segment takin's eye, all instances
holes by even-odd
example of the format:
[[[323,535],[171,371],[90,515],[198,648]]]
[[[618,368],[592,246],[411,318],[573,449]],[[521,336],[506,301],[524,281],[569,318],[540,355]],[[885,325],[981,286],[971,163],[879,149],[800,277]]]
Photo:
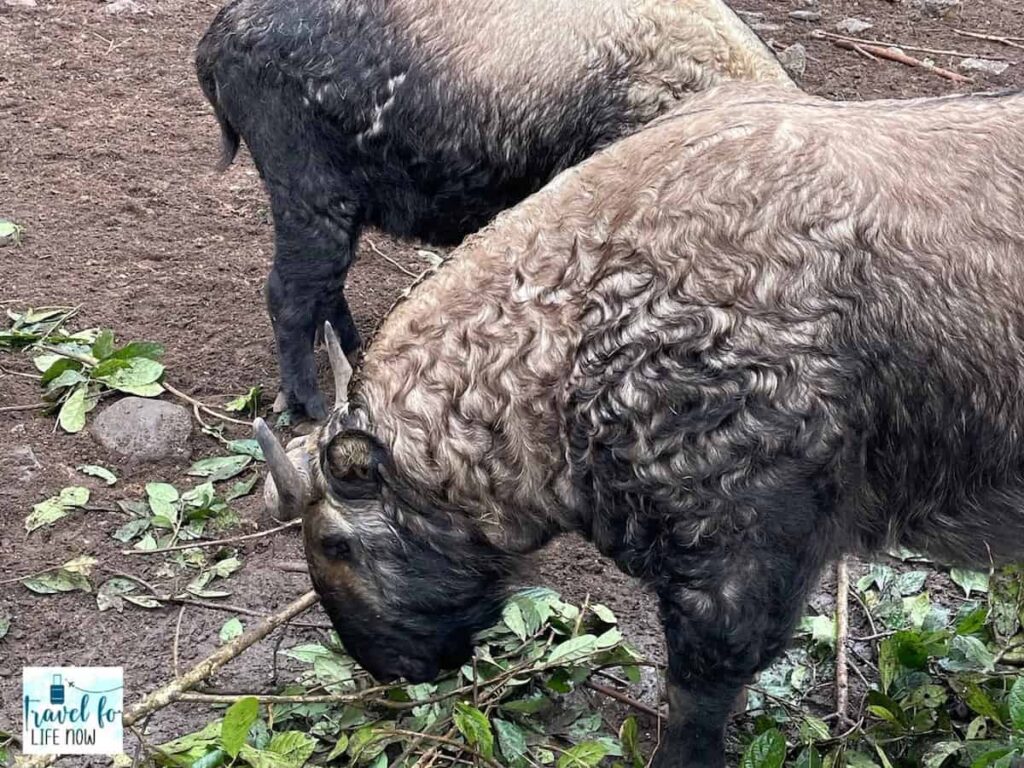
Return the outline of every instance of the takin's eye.
[[[335,561],[344,561],[350,559],[352,552],[351,546],[346,536],[339,534],[330,534],[321,538],[321,548],[326,558]]]

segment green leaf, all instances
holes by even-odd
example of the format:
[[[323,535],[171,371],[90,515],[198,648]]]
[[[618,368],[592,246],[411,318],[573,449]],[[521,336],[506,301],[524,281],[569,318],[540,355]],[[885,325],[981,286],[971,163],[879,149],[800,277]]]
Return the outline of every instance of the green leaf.
[[[229,412],[244,413],[255,415],[259,408],[259,404],[262,391],[260,386],[256,386],[249,389],[247,393],[239,397],[232,400],[225,405],[225,409]]]
[[[115,356],[98,364],[93,370],[93,377],[113,389],[123,390],[128,389],[135,389],[156,383],[164,373],[164,366],[160,363],[144,357],[135,357],[127,359],[122,359]]]
[[[469,744],[475,747],[486,757],[493,757],[494,738],[488,718],[478,709],[469,704],[462,702],[456,702],[453,717],[455,725],[459,731],[466,739]]]
[[[612,611],[606,606],[602,604],[593,604],[590,608],[593,613],[603,622],[607,624],[617,624],[617,619]]]
[[[331,653],[331,656],[322,656],[314,659],[313,666],[317,681],[332,693],[342,693],[352,688],[353,684],[354,668],[351,660]]]
[[[894,585],[897,592],[902,596],[908,596],[913,595],[921,591],[927,578],[928,572],[920,570],[903,573],[896,577]]]
[[[558,664],[564,664],[585,658],[598,650],[597,637],[590,634],[584,634],[561,643],[552,649],[545,663],[549,665]]]
[[[1014,729],[1018,732],[1024,734],[1024,677],[1019,676],[1015,681],[1008,696],[1007,701],[1010,716],[1010,720]]]
[[[237,756],[246,740],[250,729],[258,717],[259,705],[256,697],[244,697],[235,702],[226,710],[221,729],[221,746],[233,759]]]
[[[137,589],[136,583],[129,579],[121,577],[114,577],[103,583],[97,591],[97,608],[102,612],[113,608],[119,613],[123,611],[124,602],[122,597],[127,594],[133,592]]]
[[[113,354],[115,350],[114,343],[114,335],[111,330],[106,329],[100,332],[92,346],[92,355],[101,361]]]
[[[25,528],[27,533],[52,524],[66,516],[74,509],[84,506],[89,501],[90,493],[88,489],[78,486],[72,486],[63,489],[58,496],[52,497],[38,504],[34,505],[33,510],[25,519]]]
[[[165,391],[163,387],[158,383],[154,383],[139,385],[138,386],[125,384],[117,387],[118,391],[128,394],[146,398],[152,398],[157,397]]]
[[[972,591],[976,591],[984,593],[988,592],[989,586],[989,577],[988,573],[955,568],[950,571],[950,578],[965,591],[966,598],[971,596]]]
[[[956,627],[956,634],[961,635],[970,635],[978,632],[984,627],[988,617],[988,608],[985,606],[979,606],[957,620]]]
[[[231,617],[222,627],[219,633],[219,638],[222,644],[227,643],[243,634],[244,628],[240,620],[236,617]]]
[[[246,479],[238,481],[232,484],[231,488],[225,495],[225,501],[229,502],[242,497],[249,495],[252,491],[259,477],[259,473],[254,473]]]
[[[267,752],[274,754],[287,761],[287,763],[295,768],[302,768],[317,747],[317,740],[300,731],[288,731],[281,733],[275,734],[266,748]]]
[[[313,664],[317,658],[328,657],[334,656],[334,652],[320,644],[305,644],[281,651],[282,655],[307,663]]]
[[[832,617],[820,616],[805,616],[801,621],[799,627],[799,631],[805,633],[810,634],[814,643],[832,648],[834,648],[836,631],[835,623]]]
[[[255,439],[236,439],[228,441],[227,447],[232,453],[250,456],[259,461],[264,461],[264,456],[261,448]]]
[[[552,701],[541,693],[536,693],[528,697],[521,699],[506,700],[499,705],[502,710],[527,715],[532,715],[544,711],[552,706]]]
[[[229,479],[239,474],[247,468],[252,461],[251,456],[241,455],[214,457],[201,460],[192,465],[186,474],[193,476],[207,477],[213,482]]]
[[[519,726],[499,718],[495,718],[492,724],[497,735],[498,745],[506,763],[513,764],[526,754],[528,749],[525,734]]]
[[[111,536],[122,543],[127,543],[150,527],[150,518],[137,518],[130,521],[116,530]]]
[[[12,244],[19,244],[23,234],[24,228],[14,222],[0,218],[0,246],[4,246]]]
[[[117,478],[115,474],[109,470],[99,465],[79,465],[76,470],[84,474],[102,479],[108,486],[112,486],[117,482]]]
[[[58,415],[58,423],[65,432],[72,434],[79,433],[86,425],[86,415],[89,410],[87,400],[87,388],[80,384],[72,393],[62,405]]]
[[[587,741],[576,745],[563,752],[558,759],[556,768],[593,768],[604,758],[608,751],[606,745],[596,741]]]
[[[951,756],[961,750],[962,746],[959,742],[953,741],[943,741],[932,744],[922,755],[921,762],[922,768],[940,768],[947,760]]]
[[[44,573],[22,579],[21,583],[31,591],[40,594],[54,594],[66,592],[79,591],[91,592],[91,586],[86,575],[75,570],[64,567],[57,570]]]
[[[504,623],[521,641],[525,641],[529,636],[521,610],[518,604],[510,601],[504,607],[502,617]]]
[[[130,342],[112,354],[110,358],[125,360],[133,358],[144,358],[155,361],[161,360],[164,356],[165,350],[161,344],[152,342]]]
[[[823,762],[820,753],[813,746],[807,746],[800,754],[794,764],[794,768],[823,768]]]
[[[801,743],[809,744],[830,739],[831,735],[828,725],[821,719],[809,714],[805,714],[802,718],[799,731]]]
[[[940,660],[941,666],[947,670],[956,672],[965,671],[973,671],[990,672],[994,669],[995,656],[977,636],[956,635],[950,643],[948,654],[945,658]]]
[[[178,516],[178,503],[180,499],[177,489],[172,485],[165,483],[148,483],[145,487],[150,508],[155,515],[165,518],[172,527]]]
[[[349,738],[347,734],[343,732],[338,738],[335,745],[325,759],[327,763],[342,755],[347,749],[349,742]]]
[[[217,561],[209,570],[216,576],[222,578],[227,578],[242,566],[242,562],[236,557],[230,557]]]
[[[12,622],[10,616],[4,614],[0,614],[0,641],[8,634]]]
[[[740,762],[739,768],[781,768],[785,760],[786,752],[786,746],[784,737],[778,729],[772,728],[758,735],[750,744],[745,751]]]

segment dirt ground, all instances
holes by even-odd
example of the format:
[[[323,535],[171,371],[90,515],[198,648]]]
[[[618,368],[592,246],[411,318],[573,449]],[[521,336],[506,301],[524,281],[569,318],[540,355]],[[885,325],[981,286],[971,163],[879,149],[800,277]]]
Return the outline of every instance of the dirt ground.
[[[0,308],[80,304],[80,324],[115,328],[121,338],[155,340],[166,344],[169,379],[179,388],[210,402],[260,383],[272,393],[276,380],[271,331],[262,303],[262,285],[273,252],[268,210],[255,170],[244,155],[224,174],[214,172],[219,132],[192,74],[193,48],[218,6],[209,2],[138,0],[137,11],[116,15],[94,0],[40,0],[34,8],[15,0],[0,0],[0,215],[26,227],[24,244],[0,250]],[[177,609],[99,613],[91,594],[38,597],[10,580],[83,554],[95,555],[111,571],[124,571],[173,589],[156,558],[122,556],[110,532],[124,521],[119,513],[93,509],[26,537],[22,523],[31,506],[73,482],[92,486],[94,508],[141,495],[144,483],[155,480],[178,481],[187,465],[117,466],[84,433],[74,436],[54,432],[53,420],[32,412],[0,413],[0,613],[12,616],[12,629],[0,645],[0,730],[18,732],[22,665],[125,665],[128,702],[170,678]],[[958,85],[927,71],[865,57],[809,36],[816,27],[835,32],[837,22],[852,15],[875,25],[861,36],[928,48],[1024,59],[1024,50],[957,35],[953,28],[1003,35],[1024,35],[1024,19],[1018,0],[967,0],[954,19],[930,19],[912,5],[875,0],[744,0],[735,7],[754,13],[762,35],[783,47],[799,41],[807,48],[806,90],[832,98],[898,97],[1024,86],[1024,63],[1014,64],[1001,76],[980,75],[972,85]],[[538,558],[538,578],[579,601],[589,594],[619,614],[629,640],[656,657],[662,652],[655,606],[649,597],[581,541],[559,541]],[[280,571],[273,562],[302,556],[297,535],[280,535],[243,547],[244,568],[229,580],[230,603],[261,611],[283,605],[308,588],[307,576]],[[349,282],[349,300],[365,335],[411,278],[364,245]],[[187,665],[212,651],[227,613],[187,609],[181,622],[181,665]],[[264,689],[273,683],[272,643],[264,643],[216,675],[215,684],[227,689]],[[39,401],[38,383],[16,374],[31,370],[25,356],[0,354],[0,407]],[[157,741],[205,721],[205,711],[176,706],[154,718],[150,729]],[[398,243],[372,232],[366,237],[413,273],[425,266],[414,244]],[[86,481],[73,468],[82,463],[108,463],[122,478],[114,490]],[[256,496],[238,504],[247,527],[259,524]],[[954,70],[961,57],[907,51]],[[216,450],[211,438],[196,436],[193,459]],[[789,17],[794,10],[819,11],[822,19],[808,22]],[[290,627],[287,643],[319,630]],[[14,451],[28,446],[37,461],[11,459]],[[327,624],[318,609],[307,620]]]

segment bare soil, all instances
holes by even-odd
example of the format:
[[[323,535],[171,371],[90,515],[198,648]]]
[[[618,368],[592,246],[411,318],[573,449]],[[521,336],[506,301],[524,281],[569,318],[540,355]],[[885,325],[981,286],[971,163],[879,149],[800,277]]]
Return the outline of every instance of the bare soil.
[[[273,393],[276,374],[271,331],[261,298],[273,250],[268,208],[255,171],[244,154],[223,175],[214,171],[219,132],[192,74],[192,50],[218,6],[182,0],[137,0],[139,12],[114,15],[96,0],[39,0],[35,8],[0,0],[0,215],[26,227],[24,244],[0,250],[0,308],[80,304],[79,323],[114,328],[122,339],[158,340],[166,345],[169,376],[176,386],[210,403],[259,383]],[[101,510],[120,498],[138,498],[149,480],[181,481],[187,464],[121,467],[88,437],[55,432],[52,418],[29,411],[0,413],[0,613],[12,616],[12,629],[0,643],[0,730],[20,732],[21,666],[50,664],[123,664],[129,702],[170,678],[177,609],[98,613],[94,596],[79,593],[41,598],[10,580],[88,553],[110,571],[128,572],[169,590],[182,585],[158,572],[162,559],[122,556],[110,533],[124,521],[121,513]],[[1024,86],[1024,64],[1015,63],[1001,76],[980,75],[972,85],[957,85],[928,71],[867,58],[808,36],[815,27],[833,31],[837,22],[851,15],[874,23],[865,37],[930,48],[1024,59],[1024,50],[957,35],[953,28],[1024,37],[1024,18],[1016,0],[968,0],[954,19],[929,19],[912,5],[873,0],[744,0],[736,7],[764,15],[762,35],[782,47],[801,41],[809,54],[802,86],[815,94],[844,99],[899,97]],[[654,600],[583,542],[566,538],[538,556],[537,578],[575,599],[605,602],[620,616],[628,639],[657,658],[663,651]],[[232,604],[263,612],[286,603],[308,588],[307,576],[280,571],[273,562],[302,557],[297,535],[281,534],[243,547],[244,568],[228,581]],[[411,278],[365,245],[349,280],[349,301],[365,335],[369,333]],[[93,508],[26,537],[22,521],[33,505],[71,483],[91,485]],[[274,684],[273,642],[265,642],[224,669],[212,683],[223,689],[264,689]],[[227,613],[188,608],[181,620],[180,665],[186,666],[212,651]],[[38,383],[17,373],[32,372],[27,357],[0,353],[0,407],[39,402]],[[163,711],[149,725],[155,741],[205,723],[207,712],[182,706]],[[412,274],[426,266],[414,243],[399,243],[372,232],[366,237]],[[73,467],[95,462],[115,467],[122,480],[111,490],[82,477]],[[246,529],[262,525],[255,495],[238,504]],[[196,432],[194,458],[216,451],[216,442]],[[30,447],[39,465],[11,460],[12,450]],[[796,21],[788,13],[801,9],[821,12],[820,21]],[[960,56],[931,55],[936,64],[956,70]],[[319,630],[287,627],[288,644]],[[327,625],[319,608],[304,618]],[[827,590],[815,600],[828,603]]]

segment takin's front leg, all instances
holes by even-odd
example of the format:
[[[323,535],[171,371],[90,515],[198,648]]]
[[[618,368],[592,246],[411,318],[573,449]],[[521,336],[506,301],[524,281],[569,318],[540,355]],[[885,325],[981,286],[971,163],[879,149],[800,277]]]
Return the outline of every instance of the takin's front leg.
[[[784,650],[802,610],[808,591],[818,578],[825,554],[809,552],[815,538],[812,534],[807,542],[767,538],[773,546],[734,546],[737,542],[687,562],[685,580],[661,586],[659,593],[669,655],[668,688],[670,708],[668,723],[654,762],[655,768],[723,768],[725,764],[724,742],[727,722],[745,686]]]

